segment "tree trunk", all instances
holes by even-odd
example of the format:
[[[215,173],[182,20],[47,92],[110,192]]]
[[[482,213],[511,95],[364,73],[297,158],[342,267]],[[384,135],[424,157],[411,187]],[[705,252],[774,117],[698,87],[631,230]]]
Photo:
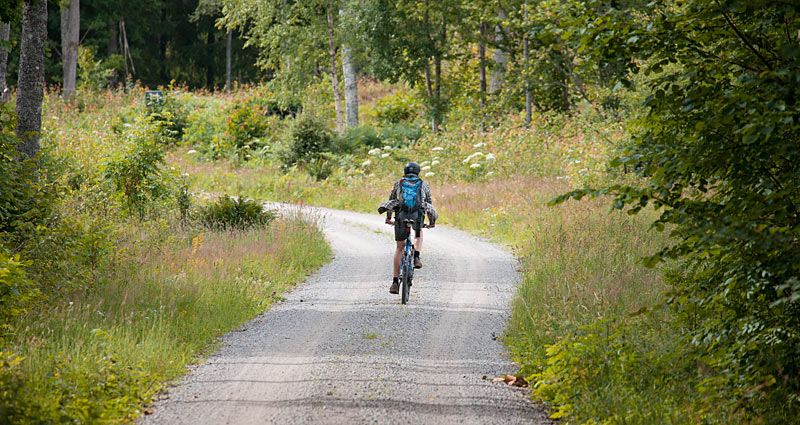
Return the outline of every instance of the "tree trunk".
[[[8,51],[4,47],[0,46],[0,104],[4,103],[9,95],[6,92],[6,81],[7,69]],[[10,34],[10,23],[5,23],[0,21],[0,40],[8,42]]]
[[[69,0],[69,5],[61,7],[61,31],[62,53],[63,75],[63,96],[68,99],[73,95],[76,89],[76,83],[77,61],[80,32],[80,0]]]
[[[525,72],[524,76],[525,80],[525,98],[526,120],[526,125],[530,126],[532,119],[532,95],[530,87],[528,72],[529,62],[529,56],[528,33],[527,28],[523,36],[523,44],[524,66]],[[526,0],[523,7],[523,16],[526,23],[528,18],[527,7],[527,0]]]
[[[426,57],[424,72],[429,105],[431,107],[431,125],[432,131],[438,133],[439,129],[439,122],[436,109],[437,109],[437,100],[435,96],[437,90],[434,84],[435,84],[431,75],[430,64],[430,59]],[[425,0],[425,11],[423,21],[424,26],[428,28],[429,18],[428,0]],[[432,47],[435,46],[434,35],[428,32],[427,36],[428,40]],[[429,104],[433,102],[433,106]]]
[[[119,51],[118,42],[118,33],[117,24],[110,24],[109,28],[111,35],[108,40],[106,46],[106,56],[110,56],[117,53]]]
[[[329,45],[329,53],[331,72],[331,78],[332,84],[337,125],[337,130],[340,135],[344,133],[344,121],[342,113],[341,96],[339,88],[338,76],[336,62],[336,48],[334,22],[332,8],[329,6],[327,10]]]
[[[159,31],[157,39],[157,43],[159,47],[159,72],[162,83],[168,82],[170,81],[168,73],[167,54],[168,37],[167,36],[167,28],[169,24],[166,8],[161,8],[161,25],[162,27]]]
[[[214,87],[215,67],[214,59],[215,59],[213,55],[207,54],[204,60],[206,78],[206,82],[205,86],[208,88]],[[215,42],[215,31],[210,29],[209,30],[206,35],[206,41],[205,45],[208,52],[213,51],[213,46]]]
[[[508,61],[507,53],[502,48],[498,47],[493,50],[493,59],[495,63],[495,66],[490,75],[489,90],[489,94],[493,94],[500,90],[504,81],[504,76],[506,65]],[[495,29],[495,41],[499,43],[503,40],[503,32],[498,23]],[[505,12],[501,11],[498,16],[503,20],[506,18]]]
[[[232,30],[228,28],[226,39],[226,81],[225,88],[226,92],[230,92],[232,87],[231,79],[232,59]]]
[[[478,46],[479,68],[479,89],[481,118],[481,126],[482,130],[486,130],[485,120],[486,110],[485,112],[487,91],[486,68],[486,44],[485,39],[488,35],[488,31],[486,22],[480,22],[479,31],[480,34]]]
[[[41,127],[43,91],[45,72],[45,44],[47,37],[47,0],[25,0],[23,7],[23,15],[22,36],[20,52],[20,64],[18,84],[16,109],[18,116],[18,123],[15,134],[21,139],[18,150],[29,158],[33,158],[39,150],[39,138]]]
[[[346,122],[347,127],[353,127],[358,125],[358,98],[357,75],[355,64],[353,62],[351,48],[343,45],[342,50],[342,59],[344,83],[345,94]]]

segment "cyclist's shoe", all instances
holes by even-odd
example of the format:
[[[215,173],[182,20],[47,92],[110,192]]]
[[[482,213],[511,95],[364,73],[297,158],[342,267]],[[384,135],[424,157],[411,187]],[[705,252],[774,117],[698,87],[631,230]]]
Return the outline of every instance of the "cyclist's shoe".
[[[394,280],[389,290],[390,294],[398,294],[399,292],[399,282],[396,280]]]
[[[414,267],[415,269],[419,269],[423,267],[419,257],[417,256],[415,256],[413,262]]]

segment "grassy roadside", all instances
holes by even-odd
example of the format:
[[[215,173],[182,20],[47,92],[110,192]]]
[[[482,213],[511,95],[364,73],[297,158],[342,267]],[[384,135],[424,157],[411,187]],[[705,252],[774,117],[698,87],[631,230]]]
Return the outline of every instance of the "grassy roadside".
[[[5,294],[6,285],[24,283],[29,301],[22,306],[23,313],[2,324],[0,338],[0,424],[101,423],[127,423],[140,415],[143,407],[157,391],[214,347],[215,339],[269,308],[284,292],[330,259],[330,250],[314,216],[299,212],[247,230],[227,231],[211,230],[200,222],[195,198],[185,192],[182,171],[158,163],[139,163],[131,153],[145,153],[154,158],[173,147],[140,120],[143,113],[138,93],[105,92],[84,94],[71,105],[55,97],[46,100],[42,144],[45,155],[42,179],[58,196],[49,204],[53,211],[51,218],[19,236],[23,243],[16,246],[21,255],[15,270],[0,263],[0,284]],[[128,189],[142,180],[159,192],[142,192],[143,216],[129,211],[126,194],[117,191],[107,172],[115,163],[146,171],[126,183]],[[8,234],[0,234],[0,242],[7,243]]]
[[[75,420],[79,423],[117,423],[139,416],[142,405],[166,383],[182,374],[186,366],[208,350],[217,337],[267,309],[288,289],[330,258],[329,248],[314,222],[307,217],[296,216],[277,220],[265,229],[237,233],[225,232],[205,233],[175,228],[169,223],[123,229],[132,238],[116,252],[117,260],[99,273],[103,282],[91,290],[76,294],[23,318],[19,330],[4,348],[6,360],[15,365],[3,369],[0,379],[9,411],[3,412],[12,423],[59,423],[64,420]]]

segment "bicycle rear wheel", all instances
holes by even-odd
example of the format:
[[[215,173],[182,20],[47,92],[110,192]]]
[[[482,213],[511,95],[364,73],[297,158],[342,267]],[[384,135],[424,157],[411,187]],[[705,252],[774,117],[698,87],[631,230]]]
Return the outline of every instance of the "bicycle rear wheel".
[[[404,256],[404,260],[402,265],[401,288],[401,304],[407,304],[410,296],[411,277],[412,275],[410,270],[413,266],[408,256]]]

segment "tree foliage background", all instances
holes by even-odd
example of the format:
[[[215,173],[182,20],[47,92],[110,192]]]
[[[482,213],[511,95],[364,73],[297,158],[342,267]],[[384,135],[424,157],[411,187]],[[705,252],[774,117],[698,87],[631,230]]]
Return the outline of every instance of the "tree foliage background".
[[[792,423],[800,413],[800,129],[800,3],[759,0],[416,0],[195,0],[126,2],[118,0],[83,0],[81,12],[81,45],[118,75],[108,83],[123,83],[125,64],[121,44],[126,38],[136,71],[131,77],[147,85],[165,85],[174,80],[196,88],[223,85],[226,31],[235,29],[234,78],[250,82],[273,79],[288,92],[301,94],[306,87],[330,79],[335,94],[343,44],[352,47],[362,76],[390,82],[401,81],[416,91],[416,98],[397,96],[378,109],[400,111],[404,117],[423,110],[435,134],[463,121],[479,123],[482,129],[526,110],[526,95],[531,107],[545,114],[577,114],[582,109],[625,125],[631,137],[615,142],[622,155],[610,162],[611,175],[624,183],[582,188],[556,198],[554,203],[591,196],[607,196],[613,209],[635,214],[651,206],[658,211],[652,228],[670,233],[672,244],[644,260],[649,266],[662,265],[673,288],[660,305],[642,309],[669,309],[678,320],[673,325],[681,337],[675,349],[699,380],[688,383],[699,394],[713,394],[726,405],[712,407],[738,413],[752,423]],[[29,191],[27,169],[4,174],[3,185],[20,189],[23,196],[3,198],[0,231],[14,233],[26,219],[22,211],[40,194]],[[60,82],[59,16],[53,12],[48,20],[47,82]],[[12,23],[9,81],[14,86],[19,55],[19,2],[3,2],[0,18]],[[307,122],[316,144],[295,144],[314,153],[309,163],[333,156],[333,138],[320,122]],[[14,140],[6,135],[1,160],[19,168],[11,156]],[[256,120],[273,106],[254,104],[245,117]],[[565,404],[579,401],[561,395],[549,401]],[[281,118],[295,114],[299,108],[283,108]],[[17,258],[2,259],[17,268]]]

